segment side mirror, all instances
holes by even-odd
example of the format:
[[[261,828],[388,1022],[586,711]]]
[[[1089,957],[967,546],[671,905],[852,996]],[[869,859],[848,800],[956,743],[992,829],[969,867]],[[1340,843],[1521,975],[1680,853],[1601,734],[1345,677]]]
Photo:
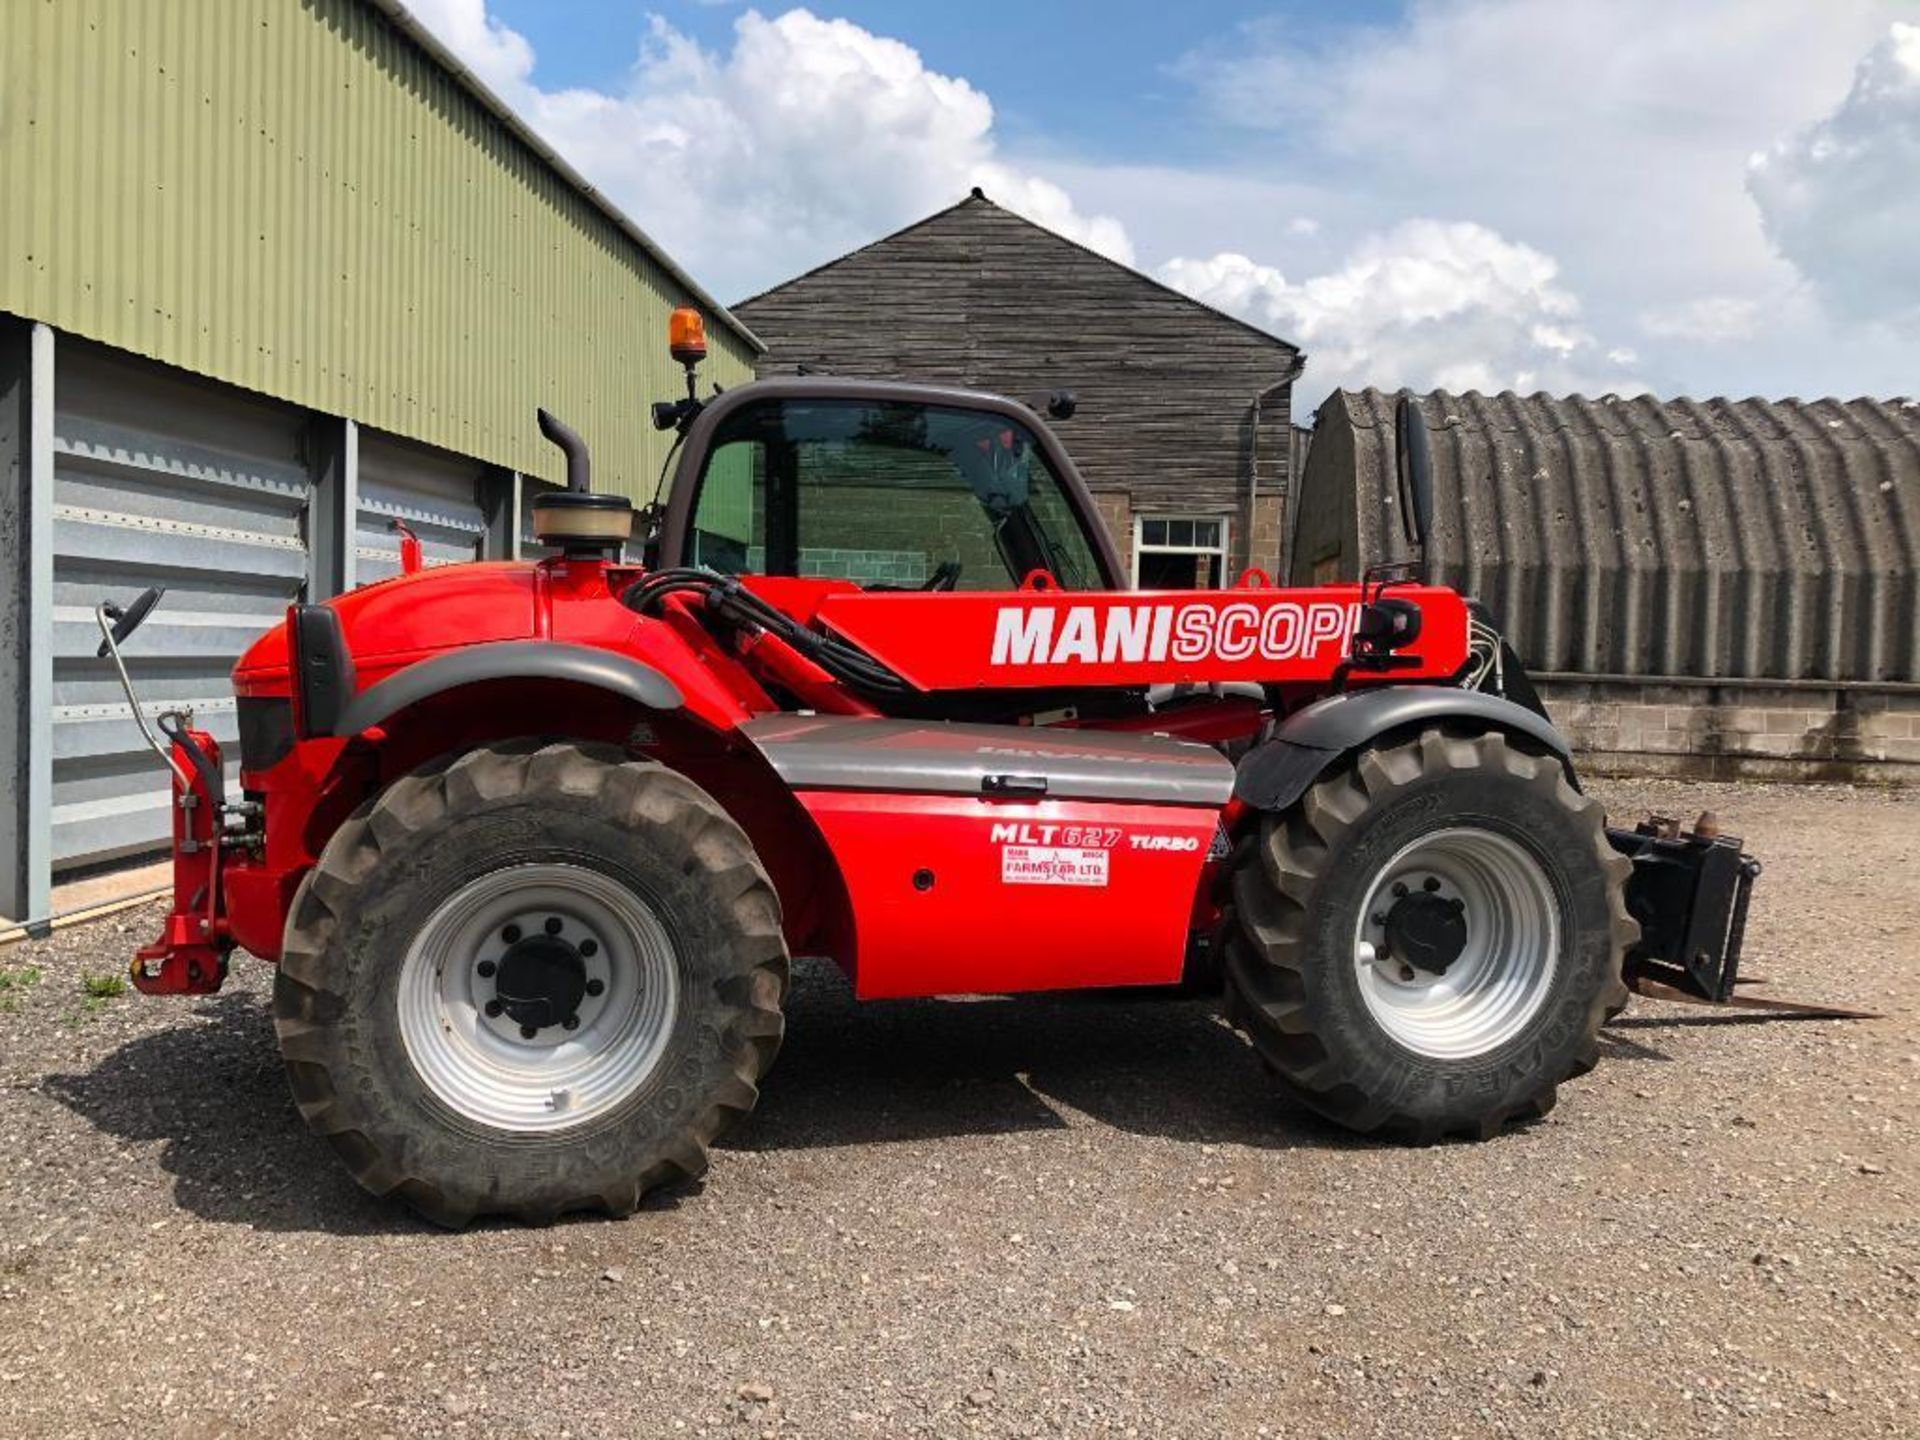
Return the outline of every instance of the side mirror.
[[[166,592],[164,587],[149,587],[125,609],[111,602],[104,603],[101,608],[104,618],[111,622],[111,641],[104,637],[97,651],[97,658],[106,658],[112,649],[125,642],[143,622]]]
[[[1396,407],[1396,460],[1399,498],[1402,509],[1403,532],[1409,545],[1416,547],[1424,560],[1431,529],[1433,498],[1433,482],[1429,435],[1423,413],[1410,395],[1402,395]]]

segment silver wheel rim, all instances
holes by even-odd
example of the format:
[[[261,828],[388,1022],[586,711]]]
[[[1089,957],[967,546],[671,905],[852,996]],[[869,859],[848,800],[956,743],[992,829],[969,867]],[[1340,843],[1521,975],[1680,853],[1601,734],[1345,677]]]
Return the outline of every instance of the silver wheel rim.
[[[643,1086],[662,1060],[678,1009],[680,984],[671,937],[651,906],[625,886],[598,871],[565,864],[525,864],[493,871],[468,883],[429,915],[402,960],[397,999],[401,1038],[414,1071],[440,1101],[464,1119],[510,1132],[546,1133],[584,1124],[620,1106]],[[501,982],[525,971],[524,948],[518,971],[509,961],[526,936],[569,948],[578,962],[580,994],[569,1027],[560,1016],[526,1027],[503,1007]],[[524,1017],[531,1002],[509,996]]]
[[[1371,1017],[1402,1047],[1433,1059],[1462,1060],[1489,1053],[1508,1043],[1535,1019],[1550,995],[1560,962],[1561,912],[1551,880],[1537,858],[1519,842],[1487,829],[1460,827],[1432,832],[1407,845],[1379,871],[1362,906],[1355,936],[1354,959],[1360,991]],[[1422,969],[1393,954],[1389,921],[1395,903],[1417,892],[1454,905],[1465,922],[1466,937],[1457,957],[1438,971]]]

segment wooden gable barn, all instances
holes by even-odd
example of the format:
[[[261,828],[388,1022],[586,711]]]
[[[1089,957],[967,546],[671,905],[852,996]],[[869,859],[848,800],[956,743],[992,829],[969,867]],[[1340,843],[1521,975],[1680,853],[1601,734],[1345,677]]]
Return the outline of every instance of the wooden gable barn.
[[[1278,571],[1292,446],[1291,387],[1303,364],[1299,349],[995,205],[977,189],[959,204],[732,307],[768,348],[758,369],[762,376],[802,373],[920,381],[997,391],[1044,409],[1049,395],[1070,390],[1078,401],[1076,415],[1054,426],[1091,488],[1125,562],[1142,586],[1229,584],[1248,565]]]

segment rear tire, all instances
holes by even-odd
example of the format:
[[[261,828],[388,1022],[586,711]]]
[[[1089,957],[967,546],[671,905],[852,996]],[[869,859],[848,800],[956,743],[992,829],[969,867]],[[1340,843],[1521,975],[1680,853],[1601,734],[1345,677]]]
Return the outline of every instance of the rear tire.
[[[1227,954],[1227,1010],[1273,1071],[1307,1106],[1355,1130],[1425,1143],[1451,1136],[1491,1137],[1510,1122],[1543,1116],[1555,1102],[1557,1085],[1595,1064],[1599,1026],[1626,998],[1620,967],[1637,931],[1623,903],[1628,863],[1608,846],[1600,804],[1572,788],[1561,761],[1497,732],[1464,735],[1432,728],[1403,743],[1363,750],[1316,783],[1293,810],[1265,818],[1257,843],[1245,849],[1234,879],[1235,930]]]
[[[777,899],[744,834],[710,797],[679,774],[604,746],[526,742],[485,747],[404,777],[340,827],[294,898],[274,998],[275,1025],[298,1108],[371,1193],[398,1196],[435,1224],[456,1228],[485,1213],[540,1223],[577,1209],[629,1214],[649,1189],[702,1174],[712,1140],[752,1105],[781,1038],[788,967]]]

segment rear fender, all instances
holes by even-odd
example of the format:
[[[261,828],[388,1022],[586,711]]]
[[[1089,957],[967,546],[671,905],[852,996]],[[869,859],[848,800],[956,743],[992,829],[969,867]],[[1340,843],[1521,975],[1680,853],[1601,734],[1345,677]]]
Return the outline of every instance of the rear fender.
[[[595,647],[548,641],[529,640],[496,642],[463,647],[408,665],[364,690],[340,706],[328,733],[341,738],[354,736],[424,702],[452,691],[503,681],[526,681],[576,684],[600,690],[654,711],[676,711],[684,705],[680,689],[659,669],[629,657]]]
[[[405,775],[484,745],[520,742],[532,747],[560,739],[608,746],[675,771],[705,790],[746,833],[781,900],[783,927],[793,953],[837,955],[849,953],[851,929],[844,892],[825,843],[787,785],[738,734],[721,734],[689,720],[683,710],[646,710],[613,691],[572,683],[533,683],[518,678],[447,690],[389,718],[341,752],[324,810],[315,813],[295,849],[316,857],[353,808]]]
[[[1571,745],[1546,716],[1499,696],[1451,687],[1408,685],[1350,691],[1315,702],[1287,718],[1272,738],[1249,751],[1236,768],[1234,797],[1251,810],[1274,813],[1294,805],[1329,767],[1343,756],[1390,733],[1430,724],[1452,722],[1483,730],[1497,730],[1532,740],[1560,758],[1572,777]]]
[[[334,681],[316,686],[304,664],[296,712],[306,723],[297,742],[269,768],[245,773],[247,791],[264,805],[264,834],[257,854],[237,856],[227,875],[234,935],[246,949],[267,959],[278,958],[285,912],[294,890],[346,816],[393,780],[443,755],[522,736],[561,736],[635,748],[673,765],[683,752],[725,748],[726,712],[696,715],[663,670],[614,651],[559,642],[511,641],[468,646],[412,663],[331,705],[312,702],[341,693]],[[310,723],[316,716],[328,719],[324,731]]]

